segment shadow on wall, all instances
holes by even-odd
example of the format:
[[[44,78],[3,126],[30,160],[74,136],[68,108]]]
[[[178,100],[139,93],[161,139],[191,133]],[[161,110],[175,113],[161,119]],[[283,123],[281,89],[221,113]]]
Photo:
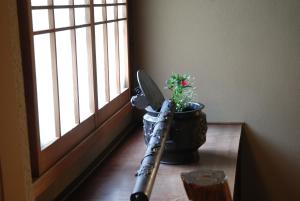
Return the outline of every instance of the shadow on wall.
[[[259,137],[260,135],[252,129],[249,125],[245,124],[241,141],[240,175],[239,200],[246,201],[300,201],[300,193],[299,189],[300,183],[300,175],[296,173],[300,170],[299,161],[291,161],[285,158],[282,153],[269,143],[263,139]]]
[[[240,168],[239,173],[240,181],[240,185],[238,190],[240,194],[239,195],[239,200],[246,201],[254,201],[252,200],[261,201],[269,201],[266,197],[266,193],[265,186],[262,181],[262,179],[258,172],[255,158],[253,153],[251,149],[249,135],[253,138],[253,133],[249,133],[249,127],[245,124],[243,128],[240,145],[241,152],[240,159]]]

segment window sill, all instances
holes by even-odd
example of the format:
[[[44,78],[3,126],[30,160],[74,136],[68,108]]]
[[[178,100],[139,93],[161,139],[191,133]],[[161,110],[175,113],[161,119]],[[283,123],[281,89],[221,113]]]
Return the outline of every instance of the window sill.
[[[130,103],[128,103],[123,107],[119,111],[106,121],[97,129],[93,132],[71,151],[65,156],[61,159],[52,167],[48,170],[42,175],[34,181],[32,187],[33,191],[33,195],[37,201],[48,201],[53,200],[60,193],[90,165],[107,147],[112,141],[118,137],[120,133],[124,131],[130,124],[132,119],[132,108]]]

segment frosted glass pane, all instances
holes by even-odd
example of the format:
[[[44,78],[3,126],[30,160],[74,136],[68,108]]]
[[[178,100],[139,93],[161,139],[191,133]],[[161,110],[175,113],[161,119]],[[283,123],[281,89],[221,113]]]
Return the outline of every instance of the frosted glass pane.
[[[77,5],[81,5],[88,4],[91,2],[88,0],[74,0],[74,4]]]
[[[94,0],[94,4],[103,4],[104,2],[104,0]]]
[[[80,118],[81,122],[86,119],[94,113],[94,108],[95,108],[94,104],[93,87],[92,61],[91,54],[91,35],[90,28],[79,28],[81,29],[76,29],[76,34],[77,56],[77,60],[78,78],[79,100]]]
[[[48,0],[31,0],[31,5],[34,6],[41,6],[48,5]]]
[[[115,19],[115,10],[116,6],[107,6],[107,20],[111,20]]]
[[[90,18],[89,9],[85,8],[75,8],[75,24],[77,25],[86,24],[90,23]]]
[[[94,16],[95,22],[99,22],[104,21],[103,12],[104,9],[101,7],[95,7],[94,10]]]
[[[107,4],[112,3],[116,3],[116,0],[106,0],[106,2]]]
[[[61,131],[62,135],[64,134],[76,126],[75,115],[75,88],[73,75],[74,75],[72,56],[71,32],[72,31],[67,31],[61,31],[56,33],[57,60],[58,77],[59,91],[60,117],[61,125]]]
[[[71,26],[70,17],[70,9],[56,9],[54,10],[55,20],[55,27],[58,28],[67,27]]]
[[[39,125],[40,139],[41,149],[48,145],[56,139],[56,132],[55,115],[54,102],[53,85],[54,87],[53,81],[51,53],[50,34],[43,34],[34,36],[34,46],[35,66],[36,80],[37,90],[38,112]]]
[[[117,54],[116,49],[116,37],[115,32],[116,26],[115,28],[116,23],[114,21],[113,23],[109,23],[107,24],[108,40],[108,51],[109,69],[109,77],[110,95],[110,100],[111,100],[117,96],[118,94],[119,96],[118,87],[117,82],[118,84],[117,69],[118,68],[116,58]]]
[[[47,9],[43,9],[41,10],[32,10],[33,29],[33,31],[46,30],[50,28],[49,25],[49,13]]]
[[[106,99],[106,90],[105,90],[107,86],[106,87],[105,76],[105,56],[104,51],[106,47],[105,48],[104,37],[104,25],[96,25],[95,28],[95,35],[96,55],[96,59],[97,79],[98,99],[98,109],[102,108],[108,101]]]
[[[118,18],[126,18],[126,6],[118,6]]]
[[[121,91],[124,91],[127,87],[128,89],[128,55],[127,30],[127,21],[119,21],[119,50],[120,68],[120,85]]]
[[[73,0],[52,0],[54,1],[54,5],[70,5],[72,1]]]

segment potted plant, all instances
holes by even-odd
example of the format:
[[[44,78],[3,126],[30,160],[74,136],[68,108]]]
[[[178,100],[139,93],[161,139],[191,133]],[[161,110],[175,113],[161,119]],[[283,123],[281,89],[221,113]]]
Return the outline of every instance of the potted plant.
[[[176,108],[176,112],[181,112],[190,110],[189,105],[193,100],[194,96],[194,88],[192,85],[191,79],[190,75],[184,74],[183,75],[172,73],[172,74],[166,82],[166,88],[172,91],[172,95],[171,99],[175,104]]]
[[[172,95],[171,100],[175,103],[176,109],[169,137],[165,145],[165,150],[162,157],[161,162],[168,164],[182,164],[192,162],[198,160],[198,153],[197,151],[200,146],[205,143],[207,127],[206,116],[202,110],[204,105],[193,100],[194,96],[194,89],[193,84],[189,75],[185,74],[182,75],[173,73],[166,82],[166,88],[172,91]],[[158,115],[158,112],[151,109],[151,106],[146,108],[147,113],[143,116],[144,125],[145,143],[148,144],[153,129]]]

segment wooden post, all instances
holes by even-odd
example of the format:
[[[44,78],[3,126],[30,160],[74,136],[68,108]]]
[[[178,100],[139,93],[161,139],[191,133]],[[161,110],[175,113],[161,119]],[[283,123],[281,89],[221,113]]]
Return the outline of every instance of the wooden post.
[[[189,200],[196,201],[232,201],[232,199],[229,188],[226,175],[225,175],[224,171],[216,170],[199,170],[191,172],[185,173],[181,173],[181,178],[183,182],[186,192],[188,196]]]

